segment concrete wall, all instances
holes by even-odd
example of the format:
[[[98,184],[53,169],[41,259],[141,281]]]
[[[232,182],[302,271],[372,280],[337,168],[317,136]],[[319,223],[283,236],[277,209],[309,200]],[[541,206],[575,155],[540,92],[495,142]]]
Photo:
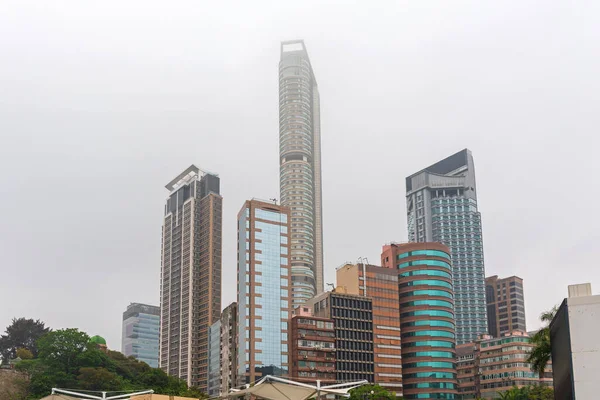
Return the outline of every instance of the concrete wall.
[[[598,332],[600,332],[600,296],[587,296],[571,298],[567,299],[568,308],[573,366],[573,376],[576,398],[583,400],[596,398],[598,390],[598,379],[600,372],[600,340],[598,340]]]

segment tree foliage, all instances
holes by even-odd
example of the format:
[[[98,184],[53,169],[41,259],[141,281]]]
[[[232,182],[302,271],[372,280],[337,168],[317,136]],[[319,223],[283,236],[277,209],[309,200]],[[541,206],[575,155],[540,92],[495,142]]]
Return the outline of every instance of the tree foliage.
[[[499,398],[503,400],[554,400],[554,393],[552,388],[541,386],[535,385],[537,386],[531,386],[519,387],[521,388],[515,386],[508,390],[503,392],[499,392]]]
[[[529,353],[527,360],[532,366],[533,371],[537,372],[541,378],[544,374],[545,369],[551,358],[552,349],[550,339],[550,330],[548,325],[552,320],[556,314],[557,308],[555,305],[552,309],[541,314],[540,318],[544,325],[531,339],[533,346],[532,350]]]
[[[49,395],[53,387],[98,391],[122,391],[152,389],[155,393],[159,394],[199,398],[207,398],[197,388],[188,388],[186,382],[178,378],[169,376],[160,369],[152,368],[144,363],[115,351],[102,351],[94,344],[89,342],[89,335],[76,329],[64,329],[50,332],[39,339],[37,344],[38,354],[37,358],[21,361],[16,368],[27,375],[29,379],[27,390],[29,398],[36,399]]]
[[[23,360],[27,360],[35,358],[34,357],[32,352],[26,348],[19,348],[16,350],[16,354],[17,358],[19,358]]]
[[[391,392],[384,388],[379,385],[364,385],[350,391],[350,400],[392,400],[401,399]]]
[[[9,360],[17,357],[17,350],[21,348],[29,350],[33,356],[37,356],[37,348],[36,344],[37,340],[45,334],[49,332],[49,330],[42,321],[23,318],[13,318],[11,324],[6,329],[5,334],[0,336],[0,353],[3,363],[7,364]]]

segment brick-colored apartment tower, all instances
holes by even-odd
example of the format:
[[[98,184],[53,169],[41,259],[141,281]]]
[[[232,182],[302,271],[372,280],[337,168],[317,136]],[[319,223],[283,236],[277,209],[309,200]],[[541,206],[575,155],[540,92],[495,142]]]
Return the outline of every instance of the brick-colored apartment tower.
[[[394,269],[360,263],[361,264],[346,264],[338,268],[336,272],[337,285],[342,288],[349,294],[364,296],[372,299],[373,305],[374,374],[374,382],[402,396],[402,380],[401,349],[400,326],[398,294],[398,272]]]
[[[494,337],[501,337],[505,334],[515,330],[526,331],[526,326],[523,285],[523,280],[517,276],[513,276],[501,279],[497,275],[485,278],[488,327],[488,333]]]
[[[335,333],[333,319],[314,317],[310,308],[305,306],[301,306],[296,309],[291,321],[291,372],[290,377],[295,381],[313,384],[318,380],[323,384],[332,384],[336,382],[335,367]]]
[[[289,344],[290,334],[289,323],[291,315],[291,270],[289,261],[290,247],[290,209],[267,201],[253,199],[245,202],[238,215],[238,275],[237,279],[238,317],[238,336],[237,386],[252,383],[266,375],[289,376]]]
[[[222,198],[219,193],[220,181],[217,175],[207,173],[192,165],[165,186],[170,192],[165,205],[162,234],[160,355],[159,360],[160,368],[168,374],[185,380],[189,386],[195,386],[204,391],[207,390],[209,327],[220,318],[221,306]]]

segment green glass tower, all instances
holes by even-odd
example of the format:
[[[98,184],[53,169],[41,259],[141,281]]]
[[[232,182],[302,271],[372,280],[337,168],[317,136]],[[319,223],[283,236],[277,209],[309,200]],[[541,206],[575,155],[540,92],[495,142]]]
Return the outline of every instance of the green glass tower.
[[[408,238],[412,242],[439,242],[449,247],[451,251],[453,274],[453,283],[455,295],[456,331],[457,344],[475,341],[479,334],[487,333],[487,322],[485,288],[485,273],[482,234],[481,215],[478,209],[473,156],[467,148],[406,178]]]

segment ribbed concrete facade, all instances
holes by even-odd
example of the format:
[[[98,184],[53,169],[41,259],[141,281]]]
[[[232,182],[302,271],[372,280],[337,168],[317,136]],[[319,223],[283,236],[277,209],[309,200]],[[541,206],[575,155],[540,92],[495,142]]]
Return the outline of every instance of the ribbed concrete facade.
[[[456,359],[455,346],[456,342],[454,310],[454,296],[452,282],[452,271],[450,261],[450,250],[444,245],[437,243],[412,243],[397,246],[394,258],[397,265],[402,347],[403,394],[405,399],[455,399],[457,392]]]
[[[219,193],[220,182],[217,175],[205,173],[192,164],[165,187],[171,192],[166,202],[163,224],[162,244],[160,354],[159,360],[160,368],[170,375],[183,379],[191,386],[199,387],[203,391],[207,391],[209,327],[220,318],[221,305],[222,199]]]
[[[320,121],[320,104],[318,88],[306,49],[302,41],[282,42],[279,70],[280,184],[281,204],[291,209],[291,243],[292,299],[294,308],[302,304],[316,294],[323,292],[323,244]]]

